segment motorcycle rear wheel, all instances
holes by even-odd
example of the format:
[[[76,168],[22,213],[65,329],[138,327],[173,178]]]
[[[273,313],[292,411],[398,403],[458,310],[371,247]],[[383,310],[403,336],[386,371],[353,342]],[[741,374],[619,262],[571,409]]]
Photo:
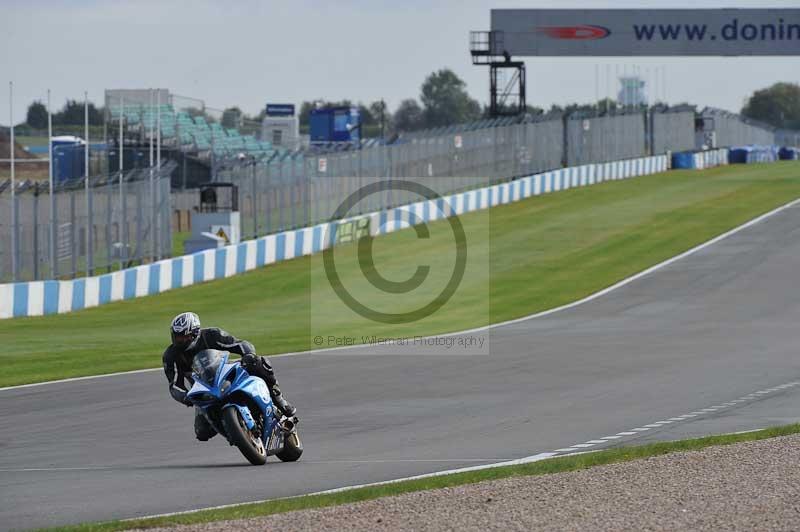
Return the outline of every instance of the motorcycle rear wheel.
[[[248,430],[237,407],[231,406],[224,409],[222,413],[222,422],[230,441],[234,443],[249,462],[254,465],[265,465],[267,457],[266,450],[263,442]]]
[[[284,441],[284,445],[282,450],[275,455],[283,462],[293,462],[298,460],[301,456],[303,452],[303,446],[296,431],[286,435]]]

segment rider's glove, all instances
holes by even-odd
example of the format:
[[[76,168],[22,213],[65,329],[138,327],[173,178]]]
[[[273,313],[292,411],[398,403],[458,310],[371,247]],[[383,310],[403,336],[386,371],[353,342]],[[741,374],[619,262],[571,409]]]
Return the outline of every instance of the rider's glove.
[[[186,396],[187,392],[171,384],[169,387],[169,391],[172,398],[181,403],[190,406],[191,404],[188,400]]]
[[[256,361],[257,356],[251,353],[247,353],[241,356],[241,361],[242,365],[246,366],[254,364]]]

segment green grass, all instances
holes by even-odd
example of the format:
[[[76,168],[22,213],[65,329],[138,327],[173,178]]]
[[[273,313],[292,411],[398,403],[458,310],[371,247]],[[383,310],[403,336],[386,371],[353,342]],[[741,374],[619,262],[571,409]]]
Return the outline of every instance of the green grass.
[[[333,494],[301,496],[214,510],[204,510],[176,516],[80,525],[47,529],[53,532],[101,532],[141,528],[145,528],[257,517],[286,512],[351,503],[417,491],[428,490],[507,478],[568,472],[609,464],[663,455],[676,452],[695,451],[711,446],[727,445],[800,433],[800,424],[796,424],[740,434],[730,434],[620,448],[544,460],[527,464],[488,469],[355,489]]]
[[[191,231],[184,231],[182,232],[174,232],[172,236],[172,256],[177,257],[184,254],[184,243],[191,235]]]
[[[0,342],[4,345],[0,386],[160,366],[171,316],[189,309],[199,313],[204,324],[220,326],[253,342],[262,354],[312,349],[314,336],[393,336],[447,332],[507,320],[574,301],[679,253],[800,196],[800,165],[793,162],[729,167],[702,171],[677,171],[556,193],[461,216],[468,239],[469,258],[465,278],[451,300],[429,318],[405,325],[382,324],[363,319],[343,305],[333,293],[321,267],[320,255],[287,261],[232,278],[64,315],[0,321]],[[335,254],[344,285],[377,309],[397,311],[410,309],[439,291],[453,267],[452,236],[447,221],[430,224],[430,239],[418,239],[414,231],[398,232],[375,239],[376,270],[396,281],[408,278],[419,265],[431,265],[431,273],[421,288],[406,296],[389,296],[371,289],[359,270],[354,246],[337,246]]]
[[[23,146],[47,146],[48,142],[48,136],[16,136],[14,141]]]

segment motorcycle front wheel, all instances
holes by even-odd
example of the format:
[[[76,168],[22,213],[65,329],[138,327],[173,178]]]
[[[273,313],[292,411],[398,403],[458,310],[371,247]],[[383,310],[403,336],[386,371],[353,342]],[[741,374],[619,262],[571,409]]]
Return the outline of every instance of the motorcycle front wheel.
[[[261,439],[255,436],[246,426],[238,409],[233,406],[224,409],[222,413],[222,423],[231,442],[238,447],[240,451],[251,464],[256,465],[262,465],[266,463],[267,456],[265,447]]]

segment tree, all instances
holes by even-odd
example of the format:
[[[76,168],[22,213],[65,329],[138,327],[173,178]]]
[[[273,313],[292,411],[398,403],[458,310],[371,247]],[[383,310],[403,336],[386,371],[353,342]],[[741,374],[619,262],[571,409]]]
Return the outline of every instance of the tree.
[[[85,120],[85,115],[84,102],[76,100],[68,100],[60,111],[53,113],[53,123],[56,125],[83,125]],[[103,115],[101,110],[97,109],[93,103],[89,102],[88,105],[89,125],[102,125],[103,121]]]
[[[393,117],[395,128],[399,131],[412,131],[424,127],[424,123],[423,110],[416,100],[412,99],[406,99],[401,102]]]
[[[48,119],[47,110],[44,104],[39,101],[35,101],[29,105],[27,112],[27,117],[26,121],[29,126],[34,129],[47,129]]]
[[[765,122],[777,128],[794,129],[800,129],[800,85],[792,83],[781,82],[764,89],[756,91],[748,100],[740,113],[744,116]]]
[[[392,118],[391,113],[389,113],[385,103],[382,99],[371,103],[369,107],[370,112],[374,118],[376,126],[383,126],[384,133],[392,129]]]
[[[366,106],[359,102],[358,106],[360,119],[362,126],[369,126],[373,125],[377,123],[377,118],[372,112],[370,108]]]
[[[243,115],[242,111],[237,107],[231,107],[224,110],[222,116],[221,123],[224,128],[239,128]]]
[[[436,127],[475,120],[481,117],[481,108],[479,103],[470,97],[466,90],[466,84],[452,70],[442,69],[429,75],[421,86],[421,99],[424,109],[424,119],[426,127]]]

